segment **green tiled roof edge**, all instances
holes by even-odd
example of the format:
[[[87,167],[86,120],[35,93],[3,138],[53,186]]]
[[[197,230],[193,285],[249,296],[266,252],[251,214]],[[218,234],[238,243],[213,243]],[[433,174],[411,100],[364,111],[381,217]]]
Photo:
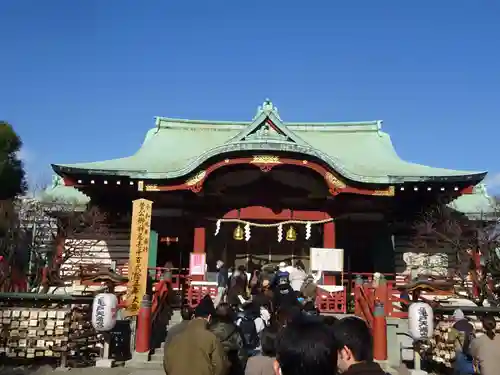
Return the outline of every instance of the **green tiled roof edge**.
[[[479,184],[475,186],[472,194],[466,194],[459,197],[447,205],[455,210],[467,215],[470,219],[479,220],[490,220],[492,219],[497,220],[499,216],[498,207],[494,198],[487,193],[487,188],[485,184]]]
[[[48,204],[58,204],[79,206],[83,206],[87,205],[90,201],[90,197],[84,194],[78,190],[70,186],[65,186],[63,180],[58,176],[53,176],[52,182],[51,186],[45,189],[36,197],[41,203]]]
[[[345,178],[363,183],[394,184],[409,182],[442,181],[479,181],[485,177],[486,172],[457,171],[448,169],[434,168],[406,162],[397,156],[388,135],[381,131],[381,121],[334,123],[290,123],[282,122],[277,110],[267,99],[251,122],[235,122],[179,120],[160,117],[156,119],[157,127],[149,131],[141,148],[134,156],[100,162],[72,164],[52,164],[54,171],[59,174],[76,173],[123,176],[135,179],[172,179],[189,175],[208,159],[237,151],[280,152],[291,152],[299,155],[321,159]],[[288,140],[270,139],[245,139],[246,136],[267,118],[269,118],[288,136]],[[328,141],[338,142],[330,147],[338,146],[346,137],[354,149],[358,144],[364,144],[366,154],[365,161],[360,154],[344,150],[344,154],[339,157],[338,150],[330,149]],[[219,136],[216,141],[211,140],[200,131],[205,129],[218,130],[228,136],[224,140]],[[382,154],[380,163],[376,164],[376,168],[363,165],[376,155],[377,150]],[[185,134],[179,134],[176,130],[189,129],[192,140],[188,146]],[[194,153],[183,158],[178,156],[186,146]],[[150,166],[158,160],[162,160],[164,166],[155,170]],[[369,146],[375,142],[377,147],[372,151]],[[172,141],[176,136],[182,138],[178,142]],[[162,147],[166,140],[170,148]],[[384,160],[390,168],[384,165]],[[384,168],[389,172],[383,173]],[[375,170],[372,175],[368,174]],[[199,149],[199,153],[194,152]]]

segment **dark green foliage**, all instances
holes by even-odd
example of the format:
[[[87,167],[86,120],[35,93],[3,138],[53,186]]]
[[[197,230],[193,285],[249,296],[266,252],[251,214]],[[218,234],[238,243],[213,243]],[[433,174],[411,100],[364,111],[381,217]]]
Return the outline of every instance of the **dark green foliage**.
[[[19,158],[18,153],[22,146],[22,142],[20,138],[15,132],[10,124],[4,121],[0,121],[0,200],[11,199],[23,194],[26,192],[27,186],[23,164]]]

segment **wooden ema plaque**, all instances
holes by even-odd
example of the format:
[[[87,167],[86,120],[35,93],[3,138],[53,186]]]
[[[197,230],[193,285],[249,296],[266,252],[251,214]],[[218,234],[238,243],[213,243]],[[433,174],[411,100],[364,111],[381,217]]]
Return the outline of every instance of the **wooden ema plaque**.
[[[9,358],[17,357],[30,359],[44,357],[59,357],[69,351],[68,346],[70,327],[71,313],[69,308],[56,308],[44,309],[40,308],[8,307],[0,310],[0,327],[3,333],[0,339],[0,356],[3,352]]]
[[[126,316],[136,316],[139,312],[141,301],[147,289],[147,279],[148,257],[150,234],[152,207],[153,202],[145,199],[133,200],[133,209],[132,214],[130,248],[129,271],[128,273],[129,277],[126,299],[127,305]]]

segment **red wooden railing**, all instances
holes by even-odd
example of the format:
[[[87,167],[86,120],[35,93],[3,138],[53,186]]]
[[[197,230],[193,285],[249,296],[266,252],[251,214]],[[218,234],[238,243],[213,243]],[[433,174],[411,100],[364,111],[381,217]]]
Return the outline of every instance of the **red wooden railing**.
[[[384,305],[384,309],[387,317],[403,318],[407,317],[407,313],[401,308],[408,302],[400,298],[396,285],[405,284],[405,276],[398,274],[382,274],[394,280],[386,280],[384,288],[376,288],[372,285],[373,279],[373,273],[358,273],[349,275],[344,281],[344,289],[340,291],[330,292],[320,287],[317,288],[316,304],[321,313],[335,313],[340,314],[348,312],[349,297],[354,300],[354,313],[363,318],[371,325],[373,317],[373,312],[375,299],[379,299]],[[193,285],[186,269],[179,270],[175,269],[171,274],[171,281],[167,286],[174,291],[181,291],[183,302],[191,306],[196,306],[207,293],[213,297],[217,296],[217,287],[212,285]],[[163,267],[152,267],[147,269],[154,282],[155,297],[152,304],[165,298],[165,286],[162,282],[167,269]],[[129,268],[125,266],[117,268],[117,273],[126,276]],[[362,276],[363,282],[359,285],[352,276]],[[154,304],[153,310],[157,309]]]
[[[346,289],[340,291],[334,292],[329,292],[319,287],[318,286],[316,294],[316,305],[320,312],[325,313],[347,313],[347,293]]]
[[[362,283],[356,284],[354,293],[355,303],[355,314],[370,323],[373,319],[373,314],[375,302],[377,300],[383,303],[385,315],[386,317],[401,318],[407,318],[408,315],[404,308],[409,304],[407,300],[400,298],[399,292],[395,286],[395,282],[383,280],[385,281],[376,286],[371,283]]]

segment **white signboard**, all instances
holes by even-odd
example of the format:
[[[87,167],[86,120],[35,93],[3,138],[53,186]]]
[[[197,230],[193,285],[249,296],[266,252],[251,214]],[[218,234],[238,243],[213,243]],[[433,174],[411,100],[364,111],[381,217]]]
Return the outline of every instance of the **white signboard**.
[[[343,272],[344,262],[344,249],[322,248],[310,248],[310,259],[311,271],[341,272]]]
[[[206,254],[204,253],[190,253],[190,264],[189,273],[191,276],[195,275],[204,276],[206,272]]]

